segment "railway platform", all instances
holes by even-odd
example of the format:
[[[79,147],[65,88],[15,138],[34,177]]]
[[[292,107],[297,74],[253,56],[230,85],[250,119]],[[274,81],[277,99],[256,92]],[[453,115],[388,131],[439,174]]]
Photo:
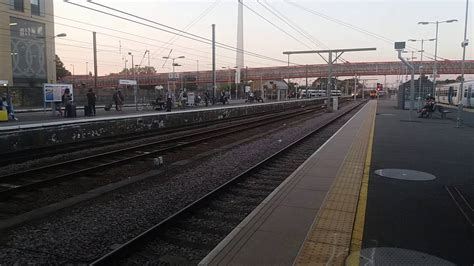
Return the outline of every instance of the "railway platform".
[[[109,111],[110,115],[100,114],[94,117],[60,118],[52,118],[50,113],[28,113],[20,114],[20,121],[0,123],[0,145],[2,149],[1,153],[18,152],[32,147],[41,148],[78,142],[101,138],[112,138],[118,135],[127,135],[145,133],[154,130],[169,130],[205,124],[214,124],[218,121],[240,118],[246,116],[257,116],[291,109],[295,110],[307,106],[324,104],[324,99],[314,98],[312,99],[305,99],[259,103],[237,103],[230,105],[218,105],[206,107],[183,109],[174,109],[170,112],[158,111],[138,112],[130,110],[120,112],[114,111]],[[22,115],[29,117],[30,121],[23,119]]]
[[[471,265],[474,261],[474,210],[474,189],[472,144],[474,140],[474,129],[470,127],[455,128],[455,121],[442,119],[408,119],[408,110],[397,110],[392,100],[372,100],[365,106],[270,195],[199,264],[204,265],[357,265],[361,264],[378,265],[421,265]]]
[[[0,128],[6,127],[35,124],[39,124],[49,122],[59,122],[80,121],[84,119],[98,118],[97,119],[106,117],[111,119],[115,117],[123,117],[131,115],[165,113],[164,111],[150,110],[146,110],[146,108],[141,107],[142,110],[138,110],[134,104],[123,105],[123,111],[116,111],[114,105],[110,111],[105,111],[103,104],[96,107],[97,116],[93,117],[84,117],[84,107],[80,105],[77,109],[77,117],[73,118],[67,118],[59,116],[57,111],[54,116],[50,107],[44,108],[28,108],[15,110],[15,116],[19,119],[16,121],[11,120],[11,121],[0,123]],[[210,105],[207,107],[203,104],[196,106],[188,106],[185,108],[173,107],[171,112],[178,112],[202,109],[207,108],[217,108],[226,107],[219,103],[215,105]],[[245,100],[239,100],[229,100],[229,104],[225,106],[236,106],[245,104]]]

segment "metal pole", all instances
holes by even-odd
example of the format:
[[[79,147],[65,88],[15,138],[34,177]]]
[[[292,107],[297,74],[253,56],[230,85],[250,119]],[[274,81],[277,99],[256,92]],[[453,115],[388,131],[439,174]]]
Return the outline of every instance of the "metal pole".
[[[435,54],[435,59],[433,73],[433,84],[432,95],[436,94],[435,93],[436,88],[437,74],[437,56],[438,38],[438,29],[439,23],[440,22],[436,21],[436,31]]]
[[[305,93],[307,96],[308,92],[308,66],[306,63],[306,85],[305,87],[306,91]]]
[[[174,95],[172,96],[176,95],[176,82],[175,67],[175,59],[177,58],[172,58],[172,64],[173,80],[173,93]]]
[[[228,79],[229,95],[229,99],[231,99],[231,69],[232,68],[228,67]]]
[[[197,66],[196,81],[196,87],[198,87],[197,83],[198,85],[199,75],[199,60],[195,60],[197,61]]]
[[[419,89],[418,91],[419,95],[418,108],[421,109],[421,107],[422,97],[424,96],[424,90],[422,87],[422,79],[423,61],[423,53],[424,41],[422,38],[421,43],[420,58],[419,75]],[[434,97],[434,93],[432,96]],[[421,93],[422,91],[423,93]]]
[[[287,95],[290,91],[290,67],[289,69],[290,63],[290,54],[288,54],[288,88]]]
[[[93,32],[93,48],[94,66],[94,89],[96,92],[97,88],[97,79],[98,75],[97,62],[97,54],[96,37],[96,32]]]
[[[410,92],[410,104],[409,119],[411,122],[412,118],[412,112],[414,108],[414,66],[405,60],[402,56],[402,51],[400,50],[398,50],[398,56],[401,61],[409,68],[411,69],[411,73]]]
[[[134,56],[135,55],[131,54],[132,60],[132,68],[133,78],[136,82],[136,77],[134,61]],[[137,101],[137,85],[134,85],[134,103],[136,107],[137,111],[138,110]]]
[[[364,100],[364,94],[365,84],[366,80],[363,80],[362,83],[362,95],[361,99]]]
[[[458,128],[461,127],[462,121],[463,102],[462,104],[463,97],[464,91],[463,85],[464,87],[465,58],[467,42],[467,35],[468,15],[468,8],[469,0],[466,0],[466,6],[465,25],[464,38],[462,43],[463,51],[463,55],[461,69],[461,77],[460,92],[460,96],[459,98],[460,100],[458,104],[458,110],[457,123],[456,127]],[[469,107],[469,102],[468,105]]]
[[[148,50],[145,51],[148,53],[148,67],[150,67],[150,51]]]
[[[86,60],[86,75],[90,74],[89,73],[88,68],[88,63]]]
[[[354,97],[354,101],[356,101],[357,91],[357,76],[355,73],[354,78],[354,93],[353,91]]]
[[[327,111],[331,111],[330,106],[331,108],[331,98],[330,94],[332,87],[332,78],[333,64],[332,55],[332,51],[329,51],[329,56],[328,60],[329,68],[329,72],[327,86],[327,91],[326,89],[327,97]]]
[[[212,24],[212,72],[213,96],[214,100],[216,96],[216,67],[215,62],[216,64],[215,51],[215,24]]]

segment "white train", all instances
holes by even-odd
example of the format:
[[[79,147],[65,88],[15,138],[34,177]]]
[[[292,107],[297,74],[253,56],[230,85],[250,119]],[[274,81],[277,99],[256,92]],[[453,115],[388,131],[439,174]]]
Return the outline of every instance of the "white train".
[[[450,83],[452,84],[438,85],[436,91],[435,98],[436,96],[436,101],[442,103],[452,105],[458,105],[460,97],[460,83]],[[464,90],[463,94],[462,101],[464,107],[474,107],[474,81],[466,81],[463,86],[463,90]]]

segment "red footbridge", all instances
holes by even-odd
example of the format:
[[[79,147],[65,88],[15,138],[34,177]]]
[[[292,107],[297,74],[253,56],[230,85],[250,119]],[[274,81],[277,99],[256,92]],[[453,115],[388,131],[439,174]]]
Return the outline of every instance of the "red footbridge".
[[[242,69],[242,75],[243,81],[258,80],[280,80],[284,79],[328,77],[328,64],[313,64],[311,65],[285,66],[253,68],[246,68]],[[403,75],[407,73],[406,67],[399,61],[392,62],[377,62],[349,63],[333,64],[333,76],[341,77],[368,76]],[[178,75],[181,82],[192,83],[207,84],[212,83],[212,71],[193,71],[189,72],[179,72]],[[149,74],[137,75],[137,79],[140,86],[151,86],[164,85],[170,82],[169,73],[157,73],[155,74]],[[461,74],[461,60],[445,60],[437,62],[438,74],[452,74],[457,75]],[[103,88],[118,87],[120,79],[131,79],[130,75],[112,74],[105,76],[100,76],[97,80],[97,88]],[[69,76],[62,79],[61,82],[68,83],[72,83],[88,87],[93,87],[94,78],[89,76]],[[217,83],[221,83],[234,82],[235,73],[235,69],[225,70],[216,70],[216,77]],[[427,61],[422,64],[422,71],[428,75],[433,73],[434,61]],[[465,61],[465,74],[474,74],[474,60]],[[421,61],[414,61],[415,73],[419,75],[419,70],[421,65]]]

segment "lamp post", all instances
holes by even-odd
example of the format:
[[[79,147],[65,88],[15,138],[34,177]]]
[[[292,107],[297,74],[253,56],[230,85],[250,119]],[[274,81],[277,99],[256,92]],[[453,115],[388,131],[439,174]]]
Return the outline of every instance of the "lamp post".
[[[460,94],[458,108],[457,123],[456,127],[458,128],[461,127],[462,119],[461,114],[462,116],[463,106],[462,100],[464,92],[464,82],[465,62],[466,46],[467,46],[469,42],[467,38],[468,16],[468,10],[469,0],[466,0],[466,6],[465,23],[464,38],[461,44],[461,45],[463,49],[463,54],[461,70],[461,75]],[[470,106],[470,101],[467,101],[467,104],[469,108]]]
[[[418,22],[419,25],[421,25],[436,24],[436,32],[435,41],[436,39],[435,46],[435,60],[433,72],[433,84],[432,95],[435,95],[436,86],[437,72],[437,57],[438,37],[438,32],[439,24],[444,23],[448,23],[457,22],[457,19],[452,19],[443,21],[438,21],[426,22],[428,21]]]
[[[196,60],[197,66],[196,79],[196,86],[198,89],[198,85],[197,84],[198,84],[199,76],[199,60]]]
[[[230,100],[232,95],[231,90],[231,69],[233,69],[229,66],[225,67],[221,67],[224,69],[228,69],[228,82],[229,94],[229,98]]]
[[[407,41],[414,42],[421,42],[421,49],[419,50],[420,54],[420,58],[419,73],[419,94],[422,90],[423,91],[423,95],[425,95],[425,91],[423,90],[422,89],[422,78],[423,62],[424,44],[425,41],[433,41],[437,40],[434,38],[430,38],[432,39],[410,39]]]
[[[75,82],[75,73],[74,64],[70,64],[72,67],[72,71],[73,69],[72,73],[73,81],[73,85]]]
[[[135,68],[134,61],[134,55],[130,52],[128,52],[128,55],[130,55],[132,60],[132,68],[133,80],[137,81],[136,80]],[[137,100],[137,85],[134,85],[134,103],[136,107],[137,112],[138,111]]]
[[[172,57],[166,56],[161,58],[166,59],[171,59],[172,61],[172,65],[173,81],[173,93],[175,93],[176,89],[176,84],[175,79],[176,81],[175,70],[175,66],[182,66],[176,63],[175,65],[175,60],[185,58],[185,56]]]
[[[89,76],[88,66],[88,62],[86,60],[86,75]]]

